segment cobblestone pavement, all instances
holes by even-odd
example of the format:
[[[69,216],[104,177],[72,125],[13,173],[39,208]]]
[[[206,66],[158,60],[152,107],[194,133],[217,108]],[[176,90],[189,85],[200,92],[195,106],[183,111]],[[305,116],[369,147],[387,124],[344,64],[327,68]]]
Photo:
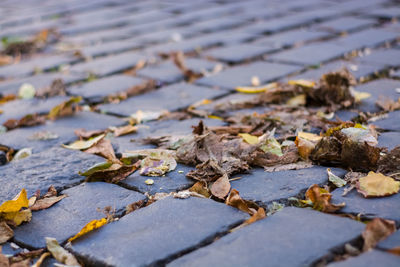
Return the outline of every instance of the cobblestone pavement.
[[[340,257],[348,252],[349,245],[358,248],[365,225],[355,218],[369,219],[377,217],[393,220],[400,226],[400,193],[384,198],[365,199],[354,190],[344,197],[342,187],[332,191],[333,203],[347,203],[340,212],[349,216],[337,216],[305,208],[294,207],[288,199],[295,197],[304,199],[304,192],[311,184],[328,185],[326,167],[316,165],[305,169],[268,172],[258,167],[231,181],[232,188],[237,189],[242,198],[256,202],[268,212],[278,203],[285,204],[285,208],[253,224],[231,231],[247,219],[248,215],[213,198],[207,199],[192,197],[185,199],[167,197],[127,214],[124,207],[132,203],[147,203],[156,193],[170,193],[190,188],[196,182],[184,175],[195,167],[178,164],[177,168],[163,177],[152,177],[154,184],[145,183],[148,177],[135,172],[117,184],[101,182],[85,183],[85,177],[77,174],[104,160],[99,156],[61,147],[76,140],[75,129],[97,130],[127,124],[127,117],[142,114],[144,121],[135,133],[118,137],[108,136],[118,156],[129,150],[155,148],[139,141],[144,138],[168,135],[189,135],[202,118],[206,126],[224,126],[228,117],[240,113],[245,114],[262,113],[275,108],[271,106],[216,112],[216,104],[228,104],[254,96],[236,92],[235,87],[298,79],[318,80],[322,74],[345,67],[359,80],[355,90],[371,94],[355,108],[334,113],[339,119],[357,121],[359,112],[381,114],[372,123],[379,131],[379,146],[391,149],[400,144],[400,111],[384,112],[374,103],[383,95],[396,101],[400,96],[400,17],[400,2],[387,0],[301,0],[251,0],[245,1],[211,0],[192,1],[170,0],[127,1],[123,0],[51,1],[47,0],[5,1],[0,2],[0,50],[16,40],[32,40],[46,34],[45,46],[31,53],[6,57],[0,68],[0,97],[21,94],[21,87],[48,88],[55,90],[54,82],[61,80],[67,95],[17,99],[0,104],[0,125],[11,119],[19,120],[30,114],[46,114],[55,106],[74,96],[82,96],[81,111],[73,115],[31,126],[1,129],[0,144],[16,150],[32,148],[32,156],[7,163],[5,150],[0,153],[0,203],[13,198],[24,187],[30,198],[39,188],[43,193],[52,185],[67,197],[49,208],[33,212],[31,221],[14,228],[14,237],[3,245],[3,254],[10,256],[26,250],[34,250],[46,247],[45,237],[54,237],[87,266],[400,266],[400,258],[386,251],[400,246],[399,232],[395,233],[372,250],[351,258]],[[78,232],[88,222],[105,216],[100,210],[111,205],[116,220],[67,245],[67,240]],[[170,52],[184,51],[186,68],[203,76],[193,80],[171,60]],[[196,113],[187,111],[204,99],[215,100],[197,107]],[[340,168],[331,168],[336,175],[343,177],[347,171]],[[57,261],[48,257],[41,266],[51,266]],[[169,120],[156,119],[166,111],[170,112]],[[173,115],[183,112],[187,115],[183,121]],[[46,141],[36,137],[46,133]]]

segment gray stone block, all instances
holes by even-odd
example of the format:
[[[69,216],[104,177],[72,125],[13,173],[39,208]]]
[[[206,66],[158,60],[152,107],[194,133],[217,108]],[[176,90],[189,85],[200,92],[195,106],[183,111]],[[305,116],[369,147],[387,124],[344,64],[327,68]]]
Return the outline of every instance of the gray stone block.
[[[184,199],[175,199],[169,197],[127,215],[118,221],[101,228],[97,231],[72,243],[73,252],[85,258],[92,264],[100,264],[118,266],[139,266],[158,265],[183,252],[192,250],[204,242],[211,241],[217,234],[225,232],[245,219],[247,215],[227,205],[207,199],[194,198]]]
[[[252,170],[250,174],[244,174],[236,175],[243,178],[231,182],[232,188],[237,189],[242,197],[245,199],[258,202],[266,205],[273,201],[280,200],[284,200],[290,197],[298,196],[312,185],[315,184],[324,184],[328,182],[326,167],[318,166],[312,166],[314,167],[304,169],[274,172],[266,172],[262,169],[258,168]],[[344,176],[345,172],[344,170],[336,168],[332,168],[333,173],[339,176]]]
[[[33,212],[31,221],[16,228],[14,238],[17,242],[33,248],[46,247],[45,237],[51,237],[56,238],[59,243],[63,243],[69,238],[78,233],[86,224],[95,219],[100,219],[106,217],[102,210],[108,206],[118,214],[122,213],[127,205],[145,199],[145,196],[137,192],[125,189],[116,185],[100,182],[93,183],[85,183],[60,192],[64,194],[68,196],[48,209]]]
[[[199,249],[180,258],[170,263],[168,266],[309,266],[320,257],[329,253],[334,249],[339,246],[358,237],[364,228],[363,224],[352,220],[322,213],[307,209],[301,209],[292,207],[288,207],[273,215],[234,232],[216,241],[210,245]]]

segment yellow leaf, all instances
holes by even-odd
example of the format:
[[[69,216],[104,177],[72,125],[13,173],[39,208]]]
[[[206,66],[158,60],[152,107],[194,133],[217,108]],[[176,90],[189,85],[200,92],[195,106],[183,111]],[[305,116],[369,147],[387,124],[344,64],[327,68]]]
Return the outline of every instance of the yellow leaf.
[[[321,140],[322,138],[323,137],[312,133],[303,132],[299,132],[298,135],[299,138],[302,138],[313,142],[317,142]]]
[[[266,91],[277,87],[277,83],[270,83],[265,85],[257,87],[240,87],[242,86],[236,87],[236,91],[243,93],[250,94],[261,93]]]
[[[97,143],[105,137],[105,134],[102,134],[98,136],[90,139],[86,141],[80,140],[78,140],[74,142],[69,145],[65,145],[63,144],[61,145],[65,148],[76,150],[83,150],[87,149],[91,147]]]
[[[246,133],[240,133],[239,136],[247,143],[253,145],[258,143],[259,141],[258,137],[256,136],[251,135]]]
[[[396,181],[392,178],[384,175],[380,173],[376,173],[371,171],[368,175],[359,179],[357,188],[359,193],[361,193],[365,198],[372,197],[380,197],[387,196],[395,194],[399,191],[400,187],[400,182]]]
[[[211,119],[223,120],[223,118],[215,115],[208,115],[207,117]]]
[[[353,89],[353,93],[355,100],[355,102],[361,102],[361,101],[370,97],[371,97],[371,94],[367,92],[362,92],[354,90]]]
[[[293,107],[302,106],[306,104],[306,96],[305,94],[302,94],[295,96],[289,99],[286,103],[286,105]]]
[[[8,213],[17,212],[22,208],[27,208],[29,204],[28,198],[27,197],[27,193],[25,189],[22,189],[20,193],[12,200],[5,201],[0,207],[0,213]]]
[[[307,80],[301,79],[297,79],[299,80],[289,80],[288,83],[290,85],[297,85],[303,87],[311,88],[315,86],[315,82]]]
[[[68,266],[81,266],[74,256],[73,254],[72,254],[62,247],[59,244],[55,238],[47,237],[46,238],[46,245],[48,250],[57,261]]]
[[[84,226],[79,233],[78,233],[74,236],[68,239],[69,243],[70,242],[92,231],[101,227],[106,224],[107,224],[107,219],[105,218],[103,218],[99,220],[93,220]]]
[[[24,222],[28,222],[31,220],[32,216],[31,210],[30,209],[26,209],[21,211],[16,212],[4,213],[4,215],[2,217],[6,220],[13,221],[17,226]]]

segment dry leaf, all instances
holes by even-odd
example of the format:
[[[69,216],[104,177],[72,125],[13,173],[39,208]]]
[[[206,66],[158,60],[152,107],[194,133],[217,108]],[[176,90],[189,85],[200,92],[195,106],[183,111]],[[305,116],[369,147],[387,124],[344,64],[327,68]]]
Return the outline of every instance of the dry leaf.
[[[279,85],[276,83],[270,83],[265,85],[256,87],[245,87],[239,86],[234,89],[239,92],[249,94],[253,94],[265,92],[272,89],[274,89]]]
[[[260,207],[257,211],[256,213],[255,213],[248,219],[243,223],[246,225],[248,225],[265,218],[266,216],[265,210],[264,209]]]
[[[18,120],[16,119],[10,119],[3,123],[3,127],[4,126],[9,130],[14,129],[20,127],[28,127],[37,125],[45,123],[45,116],[36,114],[29,114]]]
[[[249,214],[249,215],[253,215],[257,213],[257,210],[260,208],[256,204],[249,201],[244,200],[240,197],[239,193],[236,189],[232,189],[229,195],[225,200],[225,204],[229,205]]]
[[[50,207],[64,198],[68,196],[66,195],[61,195],[59,196],[55,196],[47,197],[37,200],[30,208],[30,210],[35,211],[36,211],[49,208]]]
[[[46,237],[46,245],[48,250],[57,261],[68,266],[81,266],[76,259],[73,254],[72,254],[59,245],[59,244],[55,238]]]
[[[82,139],[86,140],[96,136],[100,136],[100,135],[105,133],[107,131],[103,130],[93,130],[89,131],[84,129],[78,129],[74,131],[74,134],[78,136],[82,141]]]
[[[137,127],[131,125],[127,125],[125,126],[113,128],[113,132],[115,137],[126,135],[131,133],[135,133],[137,131]]]
[[[395,194],[399,191],[400,187],[400,182],[396,181],[392,178],[384,175],[380,173],[376,173],[371,171],[368,175],[359,179],[357,185],[357,191],[362,194],[365,198],[372,197],[380,197],[389,196]]]
[[[342,187],[347,184],[347,182],[334,174],[332,172],[330,168],[327,168],[328,178],[329,181],[333,183],[336,187]]]
[[[43,253],[40,257],[36,262],[36,263],[31,266],[32,267],[40,267],[46,258],[50,256],[51,254],[50,252],[47,252]]]
[[[108,160],[115,163],[121,163],[117,158],[116,156],[110,140],[102,138],[92,146],[86,150],[84,150],[84,152],[97,155],[103,157]]]
[[[82,101],[82,97],[80,96],[76,96],[78,97],[71,97],[69,100],[62,103],[52,108],[49,113],[48,116],[49,119],[54,120],[57,118],[65,116],[69,116],[73,114],[79,110],[79,106],[77,104]]]
[[[84,150],[88,149],[96,144],[102,140],[105,136],[105,134],[101,134],[101,135],[92,138],[86,141],[80,140],[78,140],[68,145],[61,144],[65,148],[76,150]]]
[[[362,234],[362,236],[364,240],[363,251],[366,251],[375,247],[378,242],[386,238],[390,235],[396,231],[396,225],[394,221],[382,219],[383,218],[375,218],[367,224],[365,229]]]
[[[249,144],[254,145],[258,143],[259,143],[259,138],[257,136],[251,135],[247,133],[241,133],[239,134],[238,134],[245,142]]]
[[[207,186],[206,182],[200,181],[198,181],[190,188],[189,189],[190,192],[193,192],[203,196],[206,198],[207,198],[211,197],[211,193],[208,187]]]
[[[137,169],[137,164],[128,165],[116,163],[108,162],[104,162],[102,163],[96,164],[84,172],[79,174],[86,177],[86,181],[88,182],[103,181],[111,183],[116,183],[126,178]]]
[[[295,85],[308,88],[312,88],[316,85],[314,81],[312,81],[301,79],[297,79],[299,80],[289,80],[288,83],[290,85]]]
[[[6,222],[2,221],[0,221],[0,244],[2,244],[6,242],[14,236],[14,233],[12,229],[8,226]]]
[[[218,198],[223,199],[227,196],[229,192],[231,187],[228,176],[225,173],[224,175],[217,179],[212,185],[210,189],[212,195]]]
[[[76,239],[86,234],[107,224],[107,219],[105,218],[103,218],[99,220],[93,220],[87,224],[81,229],[79,233],[78,233],[74,236],[68,239],[68,242],[71,242]]]
[[[154,184],[154,180],[152,179],[146,179],[145,182],[145,184],[149,185],[153,185]]]
[[[326,190],[322,188],[320,188],[317,184],[313,184],[305,193],[306,197],[306,201],[307,200],[311,201],[313,205],[313,209],[324,212],[331,213],[336,211],[340,209],[346,205],[343,203],[337,205],[335,204],[330,203],[331,198],[331,194]]]
[[[0,206],[0,213],[9,213],[16,212],[20,211],[21,208],[27,208],[29,204],[28,198],[27,197],[27,193],[25,189],[22,189],[20,192],[14,199],[6,201]]]

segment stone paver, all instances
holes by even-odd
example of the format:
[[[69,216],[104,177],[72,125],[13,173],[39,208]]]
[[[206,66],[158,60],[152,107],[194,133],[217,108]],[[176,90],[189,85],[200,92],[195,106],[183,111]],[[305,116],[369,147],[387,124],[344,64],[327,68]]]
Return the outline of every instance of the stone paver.
[[[356,214],[360,214],[364,217],[369,218],[379,217],[394,220],[398,223],[400,222],[400,212],[394,209],[393,208],[400,199],[400,195],[398,194],[382,198],[370,198],[366,199],[359,193],[355,189],[353,190],[345,196],[342,196],[343,192],[343,188],[338,188],[332,192],[332,203],[340,203],[345,202],[346,206],[340,210],[340,212],[347,213]]]
[[[388,267],[394,267],[399,266],[400,262],[400,257],[389,253],[382,252],[378,250],[374,250],[364,253],[359,256],[350,258],[344,261],[334,263],[327,265],[330,267],[352,267],[373,266],[377,266],[383,264]]]
[[[141,84],[145,82],[145,80],[138,78],[125,75],[113,75],[103,79],[97,80],[79,85],[69,87],[67,91],[72,95],[78,95],[91,102],[98,103],[104,101],[102,100],[108,96],[115,95],[122,93],[133,87]]]
[[[135,96],[119,103],[118,105],[114,104],[105,104],[100,106],[100,109],[104,112],[111,114],[116,114],[124,116],[129,116],[140,110],[157,112],[165,110],[174,111],[187,107],[202,99],[211,99],[225,94],[226,92],[201,86],[194,85],[186,83],[181,83],[172,85],[141,95]],[[160,103],[159,99],[163,99],[164,100]]]
[[[172,83],[176,82],[181,81],[185,78],[183,74],[172,61],[168,61],[157,65],[152,65],[143,69],[138,71],[137,76],[153,79],[160,82],[167,83]],[[223,63],[214,62],[196,58],[186,58],[185,63],[186,67],[196,72],[204,73],[205,71],[211,72],[217,65]]]
[[[280,200],[284,200],[290,197],[298,196],[300,192],[305,191],[311,184],[322,184],[327,183],[328,179],[325,167],[317,166],[312,166],[314,167],[299,170],[272,172],[266,172],[262,169],[253,169],[250,175],[243,174],[237,176],[242,178],[231,183],[232,187],[238,190],[241,196],[245,199],[262,203],[265,205],[273,201]],[[337,176],[342,176],[346,173],[343,169],[332,168],[332,170]]]
[[[384,250],[389,250],[398,247],[400,247],[400,231],[397,231],[382,241],[379,242],[377,246],[377,248]]]
[[[78,240],[72,244],[72,251],[88,259],[93,264],[101,264],[119,266],[135,265],[139,266],[160,264],[170,258],[178,255],[182,252],[190,250],[202,243],[212,240],[219,233],[226,232],[231,227],[243,221],[247,215],[231,207],[205,199],[195,198],[183,199],[174,199],[170,197],[159,201],[145,208],[136,211],[125,216],[117,222],[105,226],[89,236]],[[101,242],[101,240],[108,240],[108,242]],[[123,239],[124,245],[120,246]]]
[[[366,112],[376,112],[380,111],[380,107],[376,106],[376,101],[378,101],[380,96],[384,96],[393,100],[397,100],[400,95],[394,90],[400,86],[400,81],[393,80],[389,79],[380,79],[373,81],[367,83],[356,86],[355,89],[362,92],[367,92],[371,94],[371,97],[363,100],[361,102],[357,108],[361,111]]]
[[[39,188],[43,193],[52,185],[59,189],[72,186],[85,179],[77,173],[85,170],[97,163],[102,162],[102,158],[94,155],[71,150],[59,147],[55,147],[39,153],[34,153],[27,158],[10,162],[10,163],[4,166],[0,166],[0,180],[2,184],[0,198],[1,203],[16,196],[22,188],[25,188],[29,196],[33,195]]]
[[[373,123],[377,126],[382,129],[392,131],[400,131],[400,126],[398,122],[399,122],[400,116],[400,111],[395,111],[388,113],[388,114],[387,118],[384,118]]]
[[[118,214],[122,213],[127,205],[145,199],[145,196],[137,192],[125,189],[116,185],[101,182],[85,183],[63,191],[60,193],[68,196],[49,208],[41,211],[33,212],[32,219],[29,223],[15,229],[15,241],[35,248],[46,247],[45,237],[54,237],[61,243],[65,242],[68,238],[73,236],[80,231],[82,227],[92,220],[104,218],[103,209],[108,206]]]
[[[3,112],[0,116],[0,124],[4,123],[10,119],[14,119],[18,120],[29,114],[46,114],[54,107],[69,99],[69,97],[65,96],[58,96],[53,98],[43,99],[21,99],[6,103],[2,107]]]
[[[257,62],[246,65],[234,67],[211,76],[202,78],[196,81],[196,83],[209,86],[232,90],[238,86],[247,86],[251,85],[251,79],[253,76],[257,76],[261,83],[266,83],[270,81],[275,80],[291,73],[301,70],[301,67],[297,66],[276,63],[262,62]]]
[[[383,252],[398,241],[397,232],[373,250],[343,261],[330,262],[342,257],[344,243],[359,241],[364,225],[354,220],[309,210],[289,207],[263,220],[234,231],[228,232],[249,216],[215,198],[163,199],[125,216],[124,209],[127,204],[160,193],[175,192],[189,188],[195,181],[185,175],[196,167],[178,164],[177,168],[161,177],[142,176],[136,171],[116,185],[101,183],[86,184],[78,173],[105,159],[101,157],[60,147],[76,140],[75,129],[102,130],[112,126],[128,125],[128,116],[144,117],[136,132],[117,137],[107,134],[118,158],[126,151],[156,148],[154,144],[146,143],[146,138],[154,138],[189,135],[201,119],[206,126],[252,125],[252,134],[259,135],[276,127],[278,142],[294,140],[295,130],[321,134],[340,120],[358,122],[366,116],[368,125],[374,125],[379,133],[378,146],[392,149],[400,144],[400,111],[385,112],[375,104],[381,96],[397,101],[399,97],[400,40],[399,7],[395,0],[313,0],[183,1],[72,0],[68,1],[20,1],[4,0],[0,6],[0,112],[0,123],[34,113],[45,114],[53,107],[75,95],[83,96],[81,112],[39,125],[10,130],[0,127],[0,144],[19,150],[30,147],[33,154],[25,159],[7,162],[5,151],[0,152],[0,203],[13,197],[24,187],[30,197],[38,188],[44,193],[51,184],[70,196],[48,209],[33,213],[33,220],[15,228],[16,237],[4,245],[3,252],[8,255],[44,246],[44,236],[54,236],[65,247],[66,240],[92,219],[106,216],[96,209],[110,206],[116,209],[117,220],[73,242],[72,250],[85,265],[130,266],[196,266],[312,266],[326,260],[334,266],[399,265],[397,257]],[[359,82],[355,90],[372,94],[351,108],[334,110],[334,117],[323,125],[312,117],[312,124],[300,125],[310,119],[295,115],[300,121],[289,122],[283,112],[302,113],[303,109],[273,104],[234,106],[260,95],[237,93],[236,86],[254,86],[297,79],[318,80],[323,74],[347,67]],[[293,206],[290,197],[304,198],[304,192],[313,184],[328,185],[326,169],[330,166],[336,175],[343,177],[346,171],[330,165],[270,173],[253,166],[249,173],[239,173],[231,177],[231,188],[237,189],[243,199],[253,201],[268,210],[272,201]],[[363,214],[362,218],[382,217],[395,220],[400,226],[400,213],[395,209],[399,196],[366,199],[354,190],[346,197],[341,196],[343,188],[332,191],[334,203],[344,202],[348,205],[338,212],[349,214]],[[50,86],[55,79],[62,79],[66,89],[66,96],[11,100],[25,82],[39,90]],[[12,51],[11,65],[3,54],[10,43],[41,39],[37,49],[31,53]],[[196,80],[188,79],[173,62],[170,52],[183,52],[186,67],[204,76]],[[121,94],[150,80],[155,86],[146,92],[126,98]],[[53,266],[57,261],[50,257],[41,266]],[[22,248],[13,251],[10,242],[17,242]],[[324,107],[309,107],[305,109],[326,112]],[[145,183],[149,177],[154,180],[153,186]],[[277,115],[262,117],[267,111]],[[52,138],[40,141],[40,136]],[[228,134],[228,138],[235,138],[235,134]]]
[[[0,134],[1,139],[0,144],[9,146],[15,149],[32,148],[34,153],[40,152],[49,148],[72,142],[78,139],[74,133],[74,130],[81,128],[88,130],[99,130],[106,129],[111,126],[120,126],[126,123],[121,119],[103,114],[99,114],[94,112],[79,112],[73,116],[61,118],[55,121],[47,121],[46,124],[33,127],[20,128]],[[45,133],[56,134],[58,137],[53,139],[43,140],[35,138],[38,134],[39,135]]]
[[[325,214],[310,210],[289,207],[263,220],[257,222],[245,228],[236,231],[222,238],[210,245],[186,255],[172,262],[167,266],[211,266],[215,265],[226,266],[309,266],[320,257],[329,253],[332,249],[356,238],[364,228],[363,224],[347,219]]]

